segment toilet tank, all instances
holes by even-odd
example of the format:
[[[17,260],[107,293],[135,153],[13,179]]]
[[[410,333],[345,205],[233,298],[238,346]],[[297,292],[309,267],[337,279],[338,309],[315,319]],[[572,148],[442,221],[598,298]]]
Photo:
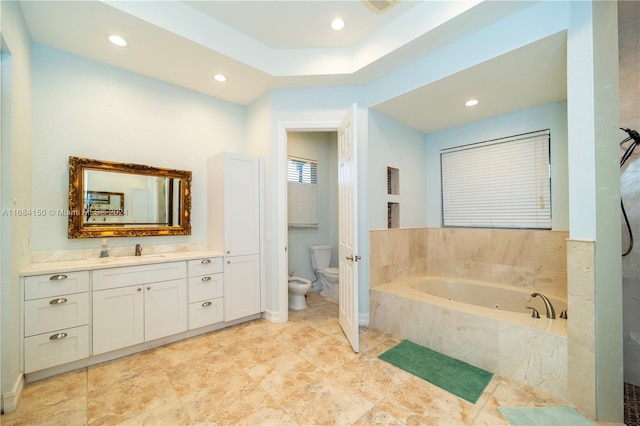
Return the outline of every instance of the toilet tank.
[[[330,266],[332,249],[332,245],[311,245],[310,248],[310,252],[312,267],[315,270],[319,270],[327,268]]]

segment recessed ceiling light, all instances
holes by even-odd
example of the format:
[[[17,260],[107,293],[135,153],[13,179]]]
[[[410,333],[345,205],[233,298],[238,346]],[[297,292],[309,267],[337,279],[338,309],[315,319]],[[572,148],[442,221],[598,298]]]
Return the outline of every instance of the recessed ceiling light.
[[[227,77],[225,75],[221,74],[215,74],[214,77],[215,80],[219,82],[225,82],[227,81]]]
[[[117,35],[110,35],[109,37],[108,35],[108,40],[115,45],[122,47],[126,46],[127,44],[126,40],[123,38]]]
[[[340,30],[344,28],[345,24],[344,20],[340,18],[335,18],[331,23],[331,28],[337,31],[338,30]]]
[[[476,99],[471,99],[466,102],[465,101],[465,106],[469,107],[477,105],[480,102]]]

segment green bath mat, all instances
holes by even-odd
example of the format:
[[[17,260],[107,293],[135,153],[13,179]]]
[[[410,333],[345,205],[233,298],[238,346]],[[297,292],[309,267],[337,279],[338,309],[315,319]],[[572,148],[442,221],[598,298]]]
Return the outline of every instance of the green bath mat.
[[[392,348],[381,354],[379,358],[390,363],[451,393],[474,404],[478,399],[492,378],[493,373],[411,342],[406,339]]]
[[[594,424],[572,407],[524,407],[520,408],[504,407],[498,407],[498,409],[505,418],[514,426],[593,426]]]

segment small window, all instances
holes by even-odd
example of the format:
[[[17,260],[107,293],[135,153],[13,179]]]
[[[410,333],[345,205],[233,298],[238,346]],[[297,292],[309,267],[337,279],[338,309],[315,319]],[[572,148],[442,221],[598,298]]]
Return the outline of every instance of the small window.
[[[442,195],[442,208],[443,226],[452,227],[516,228],[531,229],[551,229],[550,182],[550,134],[549,130],[535,132],[448,149],[441,151]]]
[[[312,228],[318,228],[317,211],[317,163],[311,160],[292,157],[288,157],[287,165],[288,187],[288,221],[289,227]]]

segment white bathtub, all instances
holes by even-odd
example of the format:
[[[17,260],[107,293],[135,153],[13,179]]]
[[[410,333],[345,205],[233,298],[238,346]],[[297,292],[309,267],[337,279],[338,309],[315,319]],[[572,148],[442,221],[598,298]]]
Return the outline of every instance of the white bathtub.
[[[530,306],[539,311],[541,317],[546,316],[545,304],[539,296],[534,298],[530,295],[535,291],[530,289],[523,289],[478,281],[443,277],[433,277],[429,276],[409,280],[406,285],[424,293],[449,300],[485,308],[526,314],[531,316],[533,310],[526,308]],[[546,292],[541,292],[549,299],[556,312],[556,317],[559,317],[560,313],[567,308],[566,300],[556,295]]]
[[[530,297],[532,290],[477,281],[442,277],[419,277],[378,286],[370,290],[370,327],[404,338],[501,375],[567,399],[567,320],[559,318],[559,313],[567,307],[565,298],[542,291],[550,300],[556,310],[556,320],[547,319],[543,299]],[[533,306],[540,312],[540,319],[531,318],[531,310],[525,306]]]

